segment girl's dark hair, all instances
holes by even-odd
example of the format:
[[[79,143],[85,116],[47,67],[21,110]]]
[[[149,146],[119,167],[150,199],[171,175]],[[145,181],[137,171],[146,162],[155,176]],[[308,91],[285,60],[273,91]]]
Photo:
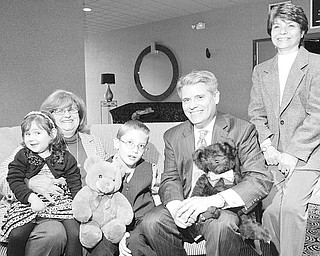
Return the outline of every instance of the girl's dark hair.
[[[24,117],[23,122],[22,120],[21,127],[22,137],[24,140],[25,133],[30,130],[30,129],[32,122],[35,122],[37,126],[38,126],[44,129],[48,134],[49,135],[51,135],[53,129],[57,129],[57,134],[55,138],[50,142],[49,146],[50,152],[51,150],[54,155],[56,151],[60,153],[66,149],[66,145],[61,131],[59,127],[55,124],[54,118],[50,112],[42,111],[32,111]],[[24,147],[26,146],[23,140],[22,144]]]
[[[271,37],[271,32],[275,19],[279,18],[283,20],[288,20],[296,22],[300,25],[300,29],[304,32],[304,36],[307,33],[308,29],[308,20],[303,10],[300,6],[295,5],[291,3],[283,3],[272,8],[269,13],[268,17],[267,26],[267,32]]]

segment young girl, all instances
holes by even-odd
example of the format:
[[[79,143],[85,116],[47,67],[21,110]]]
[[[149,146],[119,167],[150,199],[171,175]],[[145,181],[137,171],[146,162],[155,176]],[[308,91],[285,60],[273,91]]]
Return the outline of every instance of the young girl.
[[[155,206],[152,195],[153,173],[155,166],[145,161],[142,157],[146,149],[149,138],[150,129],[140,121],[135,120],[131,120],[121,126],[114,140],[114,146],[117,152],[109,161],[113,161],[118,167],[124,169],[126,173],[124,178],[122,187],[120,191],[126,196],[133,208],[134,214],[134,218],[131,224],[127,228],[126,236],[121,240],[120,244],[113,244],[104,238],[91,252],[91,256],[112,256],[120,249],[121,254],[122,256],[124,251],[130,252],[127,241],[129,236],[133,237],[138,231],[137,225],[143,217],[146,212]],[[146,249],[140,248],[144,251],[143,255],[153,255]]]
[[[12,203],[5,219],[5,222],[2,228],[4,236],[8,238],[8,245],[7,256],[25,256],[25,246],[31,232],[35,225],[35,221],[40,218],[55,219],[61,220],[65,228],[67,236],[66,256],[77,256],[82,255],[82,248],[79,239],[79,225],[73,218],[71,210],[71,205],[72,199],[81,188],[81,181],[80,172],[75,159],[65,148],[65,144],[63,138],[50,113],[34,111],[26,115],[21,125],[22,136],[23,140],[22,144],[23,148],[17,153],[14,159],[9,165],[9,170],[7,178],[9,185],[17,200]],[[45,175],[55,179],[64,178],[66,182],[61,182],[61,187],[65,193],[59,195],[43,195],[37,194],[27,187],[24,179],[29,179],[36,175]]]

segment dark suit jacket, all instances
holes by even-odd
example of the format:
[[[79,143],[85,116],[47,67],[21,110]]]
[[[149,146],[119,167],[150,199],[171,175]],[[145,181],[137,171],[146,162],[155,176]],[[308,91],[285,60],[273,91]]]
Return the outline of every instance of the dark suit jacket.
[[[231,115],[218,112],[213,130],[212,143],[220,141],[224,136],[233,139],[238,149],[238,155],[240,163],[240,170],[245,177],[242,182],[233,187],[234,191],[239,194],[242,199],[245,203],[244,212],[251,210],[254,205],[262,199],[267,196],[273,184],[271,174],[266,168],[265,161],[259,146],[257,137],[257,133],[254,126],[248,122],[237,118]],[[194,134],[193,124],[188,120],[185,122],[166,131],[164,135],[165,147],[165,161],[159,193],[161,200],[164,205],[173,200],[182,200],[188,197],[191,191],[193,166],[192,155],[195,149]]]
[[[256,126],[259,136],[259,141],[261,142],[270,137],[273,146],[281,151],[288,153],[298,158],[297,168],[305,169],[320,170],[320,162],[319,164],[320,155],[320,55],[311,53],[304,48],[300,47],[298,54],[290,70],[283,95],[282,101],[280,106],[280,90],[278,68],[278,60],[277,55],[273,58],[256,66],[253,72],[253,86],[251,92],[251,98],[248,111],[252,123]]]

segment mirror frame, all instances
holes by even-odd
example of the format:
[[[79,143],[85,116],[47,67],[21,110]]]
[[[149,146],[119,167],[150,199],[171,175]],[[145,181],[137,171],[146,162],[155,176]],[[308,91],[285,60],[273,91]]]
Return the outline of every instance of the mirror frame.
[[[150,53],[151,53],[151,46],[146,47],[139,55],[136,61],[134,68],[134,80],[137,88],[140,93],[146,98],[152,101],[161,101],[168,97],[173,91],[175,88],[178,80],[179,74],[178,64],[176,59],[174,55],[171,50],[164,46],[159,44],[155,44],[155,50],[160,51],[167,55],[172,65],[173,70],[173,74],[172,79],[170,85],[167,90],[162,93],[163,94],[155,95],[149,94],[143,87],[140,80],[139,73],[140,67],[144,57]]]

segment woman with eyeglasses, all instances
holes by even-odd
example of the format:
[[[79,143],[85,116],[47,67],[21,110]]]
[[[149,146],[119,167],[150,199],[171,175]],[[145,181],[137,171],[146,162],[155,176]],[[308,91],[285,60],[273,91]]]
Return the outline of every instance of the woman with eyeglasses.
[[[80,169],[82,186],[86,185],[85,180],[86,173],[83,167],[83,164],[86,158],[92,156],[98,156],[105,161],[107,157],[101,142],[97,137],[93,136],[85,125],[86,115],[86,108],[83,100],[73,93],[63,90],[57,90],[50,95],[41,105],[40,110],[46,111],[51,113],[57,125],[60,129],[66,142],[67,148],[76,159]],[[26,256],[45,256],[43,255],[58,256],[63,255],[67,239],[64,227],[59,221],[38,219],[36,225],[29,238],[26,248]],[[63,192],[58,185],[61,181],[48,178],[44,176],[35,176],[29,180],[26,180],[28,187],[34,191],[41,194],[47,194],[51,193],[58,194]],[[14,151],[12,155],[1,164],[0,169],[0,185],[2,194],[10,198],[13,194],[8,185],[6,178],[8,171],[8,165],[13,159],[15,155],[21,148],[21,146]]]
[[[81,174],[82,186],[86,185],[85,181],[86,173],[83,167],[84,162],[87,157],[96,155],[105,160],[107,157],[100,140],[91,134],[85,124],[87,112],[84,102],[82,99],[73,93],[62,90],[57,90],[48,97],[41,105],[40,109],[52,113],[53,116],[57,125],[61,130],[67,145],[68,150],[73,154],[77,161],[80,169]]]

